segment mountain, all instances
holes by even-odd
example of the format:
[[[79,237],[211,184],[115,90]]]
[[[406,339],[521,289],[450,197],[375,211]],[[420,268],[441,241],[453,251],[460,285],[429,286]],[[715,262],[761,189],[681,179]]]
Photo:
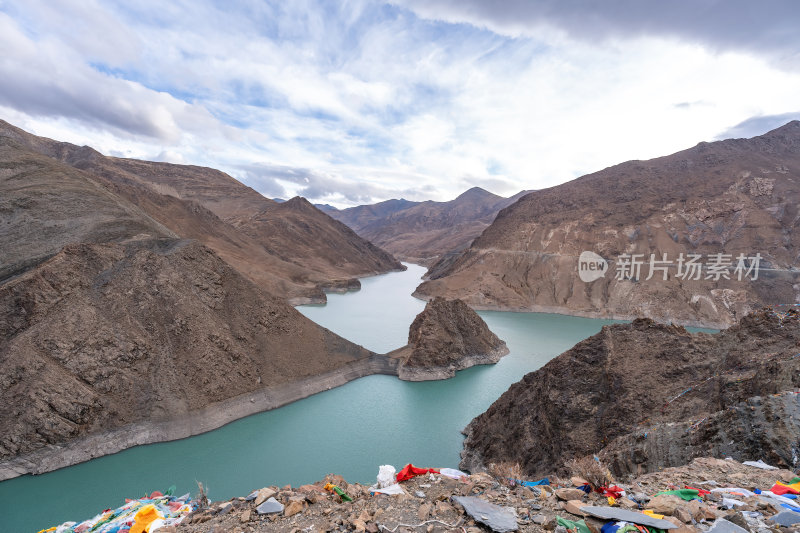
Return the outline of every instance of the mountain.
[[[353,207],[329,214],[348,225],[360,235],[404,260],[429,265],[445,254],[450,254],[463,250],[490,224],[500,209],[513,203],[527,191],[522,192],[510,198],[503,198],[478,187],[466,191],[453,200],[446,202],[427,201],[423,202],[413,202],[402,199],[385,201],[376,204]]]
[[[425,299],[437,296],[462,299],[474,308],[553,312],[598,317],[630,318],[641,316],[691,325],[728,326],[760,304],[793,304],[799,301],[798,259],[800,236],[797,231],[800,199],[800,122],[796,121],[753,139],[732,139],[711,143],[703,142],[690,149],[648,161],[629,161],[548,189],[532,192],[498,213],[494,222],[460,255],[430,267],[428,278],[414,293]],[[594,252],[582,264],[588,282],[579,277],[579,258],[583,252]]]
[[[772,465],[796,469],[798,465],[797,440],[800,429],[800,402],[796,392],[800,382],[800,360],[797,356],[800,328],[798,314],[761,310],[744,317],[738,324],[717,334],[689,333],[682,327],[658,324],[649,319],[637,319],[633,323],[604,326],[601,332],[581,342],[510,387],[488,410],[472,420],[466,429],[461,467],[475,471],[492,464],[518,464],[523,474],[534,477],[565,471],[565,462],[596,456],[618,476],[682,465],[699,456],[728,457],[741,461],[759,458]]]
[[[136,445],[188,436],[275,405],[257,403],[246,393],[268,399],[294,394],[296,399],[318,391],[305,380],[338,370],[344,376],[370,361],[372,354],[308,320],[286,302],[262,290],[197,241],[168,238],[121,242],[69,244],[44,262],[0,285],[0,423],[4,429],[0,439],[0,480],[27,472],[42,472]],[[319,391],[332,386],[323,382]]]
[[[134,175],[118,169],[114,180],[71,166],[80,162],[96,170],[104,160],[97,152],[34,138],[32,143],[19,143],[19,132],[0,136],[0,368],[0,480],[27,472],[42,472],[143,443],[183,437],[218,427],[228,421],[330,388],[369,373],[394,371],[395,364],[318,326],[291,307],[285,299],[259,286],[198,240],[184,237],[209,231],[208,241],[228,251],[241,244],[243,254],[255,242],[197,202],[183,200],[137,184]],[[325,217],[301,199],[287,202],[286,225],[292,227],[307,219],[310,229],[317,229]],[[220,211],[238,212],[241,206],[220,197],[213,205]],[[312,238],[336,238],[340,223],[332,221],[333,232]],[[208,188],[203,194],[213,200],[217,194]],[[214,176],[214,172],[206,169],[199,175]],[[234,192],[238,185],[226,182]]]
[[[50,258],[70,242],[92,242],[96,243],[117,242],[142,238],[178,238],[175,233],[149,216],[138,206],[106,189],[91,176],[56,160],[29,150],[8,137],[0,135],[0,215],[3,229],[0,233],[0,283]]]
[[[69,165],[91,175],[96,183],[134,204],[169,231],[182,237],[198,239],[253,281],[273,293],[288,298],[295,303],[325,300],[322,288],[359,285],[354,278],[404,268],[391,255],[366,241],[344,225],[302,201],[276,203],[224,173],[211,168],[144,161],[104,156],[95,150],[31,135],[0,120],[0,139],[6,139],[21,148]]]

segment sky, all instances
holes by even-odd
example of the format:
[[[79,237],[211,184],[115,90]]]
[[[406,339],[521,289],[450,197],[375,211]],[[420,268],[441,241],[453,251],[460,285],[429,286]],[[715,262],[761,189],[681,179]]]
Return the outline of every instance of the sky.
[[[475,185],[507,197],[519,191],[546,188],[627,160],[653,158],[693,146],[702,141],[759,135],[800,116],[800,3],[790,0],[609,0],[605,2],[565,0],[473,0],[205,1],[0,0],[0,118],[35,134],[92,147],[108,155],[208,166],[223,170],[269,197],[304,196],[313,201],[344,207],[394,198],[448,200]]]

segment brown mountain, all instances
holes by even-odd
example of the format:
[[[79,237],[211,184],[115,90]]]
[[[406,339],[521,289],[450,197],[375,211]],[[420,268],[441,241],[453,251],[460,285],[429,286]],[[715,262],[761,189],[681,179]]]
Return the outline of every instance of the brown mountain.
[[[510,387],[488,410],[471,421],[467,428],[461,466],[474,471],[491,464],[519,464],[526,475],[538,476],[564,470],[565,461],[597,454],[617,475],[682,465],[699,456],[732,457],[740,461],[760,458],[774,465],[795,469],[798,465],[796,445],[800,424],[800,403],[796,391],[800,383],[800,360],[797,356],[800,328],[797,314],[759,311],[744,317],[739,324],[717,334],[689,334],[683,327],[658,324],[649,319],[639,319],[630,324],[605,326],[601,332],[583,341]]]
[[[686,324],[726,326],[761,304],[791,304],[799,301],[798,259],[800,236],[797,231],[800,199],[800,122],[795,121],[759,137],[703,143],[682,152],[648,161],[630,161],[552,188],[532,192],[499,213],[494,222],[457,258],[434,265],[416,294],[426,299],[434,296],[459,297],[475,308],[554,312],[590,316],[629,318],[643,316]],[[610,262],[604,277],[586,283],[580,279],[577,260],[583,251],[595,252]],[[699,255],[700,270],[691,270],[685,265],[691,254]],[[666,259],[661,269],[650,270],[651,253],[656,261]],[[642,262],[638,274],[624,265]],[[682,253],[684,261],[680,273],[677,267]],[[755,255],[760,254],[759,269],[755,268]],[[737,274],[740,253],[743,267]]]
[[[276,294],[290,298],[294,303],[325,300],[322,288],[359,286],[354,278],[404,268],[391,255],[361,238],[351,230],[300,199],[278,204],[220,171],[208,168],[107,157],[88,147],[81,147],[31,135],[0,120],[0,138],[6,138],[20,147],[63,162],[92,175],[96,182],[131,202],[178,236],[199,239],[254,282]]]
[[[116,242],[141,238],[177,238],[176,234],[149,216],[139,207],[105,188],[93,177],[58,161],[27,149],[9,137],[0,135],[0,220],[3,228],[0,235],[0,284],[9,277],[22,272],[54,255],[65,245],[72,242]]]
[[[0,438],[0,480],[27,472],[42,472],[143,443],[184,437],[217,427],[236,418],[285,403],[378,370],[382,364],[373,354],[314,324],[281,299],[259,288],[196,240],[150,239],[118,243],[68,245],[48,260],[0,285]]]
[[[121,181],[115,183],[30,149],[10,136],[0,137],[0,320],[0,480],[27,472],[42,472],[143,443],[178,438],[205,431],[240,417],[276,406],[375,372],[396,373],[394,360],[372,354],[306,319],[283,299],[254,284],[202,243],[180,237],[147,213],[157,214],[182,234],[211,231],[211,239],[228,239],[227,244],[247,243],[243,234],[200,205]]]
[[[405,200],[391,200],[375,204],[354,207],[329,214],[352,228],[360,235],[404,260],[427,265],[431,264],[443,255],[462,251],[490,224],[500,209],[511,204],[526,192],[520,193],[510,198],[503,198],[478,187],[474,187],[463,193],[455,199],[447,202],[412,202]]]

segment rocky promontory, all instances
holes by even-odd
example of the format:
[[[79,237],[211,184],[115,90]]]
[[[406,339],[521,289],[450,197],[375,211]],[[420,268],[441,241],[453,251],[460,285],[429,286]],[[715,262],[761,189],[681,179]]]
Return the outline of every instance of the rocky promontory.
[[[636,473],[681,465],[700,455],[727,456],[739,460],[760,458],[777,466],[798,468],[797,437],[800,433],[800,324],[794,309],[782,312],[766,309],[745,316],[740,323],[717,334],[689,333],[682,327],[658,324],[648,319],[639,319],[630,324],[605,326],[601,332],[581,342],[515,384],[486,411],[467,425],[461,467],[475,472],[492,463],[519,463],[523,472],[534,476],[562,469],[566,461],[593,455],[606,462],[614,474]]]
[[[479,315],[460,300],[448,300],[439,297],[428,302],[424,310],[415,319],[409,329],[409,341],[407,346],[391,355],[403,358],[398,370],[399,379],[411,381],[418,381],[446,379],[454,376],[456,371],[480,364],[493,364],[509,352],[506,344],[493,333]]]

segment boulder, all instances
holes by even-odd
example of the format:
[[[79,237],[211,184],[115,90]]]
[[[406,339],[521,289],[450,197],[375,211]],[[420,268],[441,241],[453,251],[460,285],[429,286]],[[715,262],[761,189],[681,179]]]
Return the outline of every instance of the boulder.
[[[664,494],[653,497],[648,504],[648,508],[652,510],[654,513],[663,515],[672,516],[677,509],[685,504],[685,501],[675,495],[668,494]]]
[[[269,514],[278,513],[284,510],[284,506],[273,497],[271,497],[255,508],[258,514]]]
[[[284,516],[289,517],[299,513],[303,511],[304,507],[303,503],[299,501],[294,500],[289,502],[286,506],[284,510]]]
[[[579,489],[573,488],[563,488],[555,490],[555,495],[561,500],[567,501],[572,500],[582,500],[586,494],[585,492]]]

